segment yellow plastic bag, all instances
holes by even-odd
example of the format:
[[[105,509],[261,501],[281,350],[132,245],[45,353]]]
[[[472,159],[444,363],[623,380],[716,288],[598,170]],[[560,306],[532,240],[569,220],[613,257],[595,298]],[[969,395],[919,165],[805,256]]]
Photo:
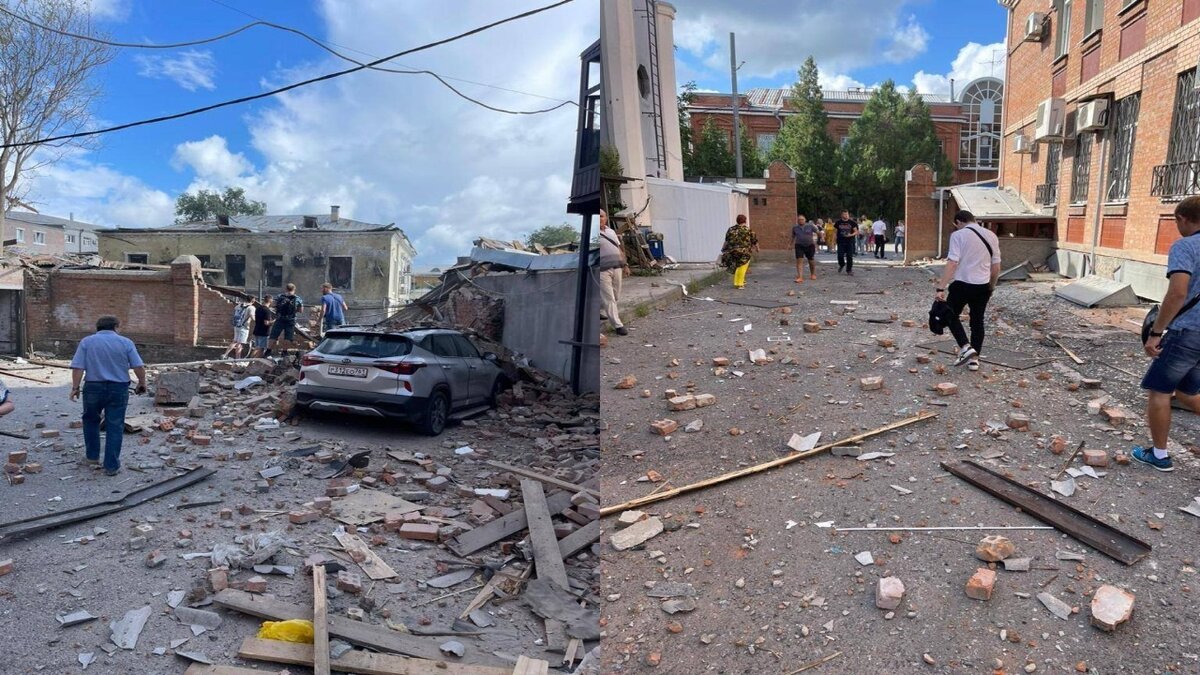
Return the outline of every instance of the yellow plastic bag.
[[[307,620],[288,620],[278,622],[264,621],[257,635],[258,638],[285,641],[299,643],[312,644],[314,640],[314,630],[312,622]]]

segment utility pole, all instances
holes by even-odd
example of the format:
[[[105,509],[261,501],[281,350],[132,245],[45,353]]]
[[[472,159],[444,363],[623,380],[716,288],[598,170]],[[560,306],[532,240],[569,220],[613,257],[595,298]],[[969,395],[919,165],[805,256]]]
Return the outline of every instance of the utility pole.
[[[735,170],[736,178],[740,180],[743,176],[743,160],[741,152],[741,138],[739,116],[739,104],[737,84],[737,72],[738,68],[736,60],[735,33],[730,32],[730,58],[731,70],[734,140]]]

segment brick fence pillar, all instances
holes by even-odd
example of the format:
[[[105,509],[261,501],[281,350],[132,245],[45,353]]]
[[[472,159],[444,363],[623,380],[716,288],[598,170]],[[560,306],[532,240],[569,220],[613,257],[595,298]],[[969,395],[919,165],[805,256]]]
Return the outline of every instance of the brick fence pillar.
[[[905,212],[906,239],[905,244],[905,262],[911,262],[927,257],[936,257],[938,253],[938,202],[933,196],[935,188],[934,173],[929,165],[920,162],[910,170],[911,180],[906,181]],[[943,227],[952,227],[950,223],[943,223]],[[951,202],[951,197],[947,193],[946,200]],[[944,233],[944,239],[949,236]]]
[[[200,261],[195,256],[183,255],[171,261],[171,277],[174,324],[174,341],[176,345],[193,347],[198,343],[200,271],[201,267]]]

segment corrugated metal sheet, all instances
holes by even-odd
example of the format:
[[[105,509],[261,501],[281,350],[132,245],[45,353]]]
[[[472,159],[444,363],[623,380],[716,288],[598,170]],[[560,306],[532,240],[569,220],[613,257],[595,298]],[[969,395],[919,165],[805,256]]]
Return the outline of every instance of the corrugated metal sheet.
[[[970,211],[978,220],[993,220],[1044,218],[1038,213],[1033,211],[1023,200],[1019,194],[1006,189],[987,187],[954,187],[949,190],[960,208]]]
[[[791,89],[754,88],[745,93],[747,99],[752,106],[761,107],[780,108],[791,95]],[[823,90],[822,95],[824,100],[832,101],[866,102],[874,91],[869,89],[860,90]],[[927,103],[953,103],[948,95],[938,94],[920,93],[921,98]]]

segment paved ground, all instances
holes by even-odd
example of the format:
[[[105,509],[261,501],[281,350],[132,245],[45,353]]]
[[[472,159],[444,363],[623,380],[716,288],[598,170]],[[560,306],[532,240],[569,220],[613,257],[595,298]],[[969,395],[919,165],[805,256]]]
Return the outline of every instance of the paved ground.
[[[12,390],[18,411],[0,420],[0,430],[25,432],[35,436],[28,442],[0,436],[0,453],[23,448],[45,471],[27,475],[23,485],[3,486],[4,522],[88,504],[173,476],[175,467],[199,463],[219,470],[208,481],[139,507],[20,540],[0,542],[0,559],[13,558],[15,571],[0,578],[0,633],[8,641],[0,653],[0,673],[79,672],[78,654],[95,654],[89,673],[182,673],[188,664],[170,651],[171,641],[189,638],[178,650],[201,651],[219,664],[254,665],[236,659],[238,644],[258,631],[259,621],[222,609],[222,627],[197,637],[172,616],[167,604],[169,591],[198,591],[184,603],[205,605],[208,558],[182,559],[180,554],[209,551],[241,535],[279,531],[291,542],[272,562],[298,568],[295,577],[266,575],[269,595],[307,607],[312,601],[311,578],[302,570],[305,556],[323,551],[336,558],[340,547],[330,534],[340,525],[328,516],[306,525],[289,526],[287,512],[324,494],[330,482],[319,477],[326,465],[280,456],[287,450],[318,444],[330,450],[372,451],[370,468],[352,475],[352,484],[386,471],[398,477],[397,485],[380,484],[373,492],[410,497],[429,489],[421,472],[442,469],[451,477],[450,490],[432,493],[422,502],[426,515],[441,517],[443,522],[474,521],[471,498],[459,491],[473,487],[516,488],[516,480],[481,463],[488,458],[539,469],[570,481],[586,481],[597,458],[567,430],[530,420],[548,410],[534,400],[526,407],[495,411],[431,440],[391,423],[304,417],[299,426],[264,432],[230,430],[207,448],[178,442],[159,430],[125,437],[122,472],[111,478],[77,463],[83,456],[81,432],[68,426],[79,414],[78,404],[67,401],[69,370],[20,371],[52,382],[44,385],[0,374]],[[374,583],[364,575],[364,600],[331,588],[330,615],[345,616],[350,608],[363,608],[368,623],[413,631],[446,629],[477,592],[480,576],[441,590],[423,583],[462,561],[445,549],[404,539],[375,525],[359,533],[400,577]],[[540,623],[520,601],[487,606],[495,624],[478,637],[462,637],[468,662],[504,665],[520,654],[554,660],[543,648]],[[107,652],[109,622],[147,604],[154,610],[134,650]],[[586,548],[566,565],[573,584],[594,589],[598,558]],[[229,404],[197,420],[203,429],[231,411],[240,419],[250,412],[228,391]],[[264,494],[254,490],[260,468],[277,464],[287,469]],[[133,397],[129,417],[161,418],[150,397]],[[98,620],[62,629],[54,617],[80,610],[90,611]],[[151,525],[144,549],[130,550],[129,541],[137,525]],[[429,457],[428,466],[388,458],[387,450]],[[221,520],[217,510],[242,504],[258,511]],[[502,552],[497,544],[473,556],[479,562],[499,562]],[[162,567],[148,569],[143,560],[155,548],[168,557]],[[216,498],[222,504],[186,510],[176,507]],[[242,584],[254,571],[231,572],[232,585]],[[60,430],[61,438],[40,440],[42,430]],[[231,453],[252,449],[252,458],[238,462]],[[565,407],[587,417],[587,403]],[[468,444],[476,453],[458,456],[454,450]],[[191,530],[191,542],[180,543],[182,530]],[[429,636],[435,648],[450,638]],[[290,666],[292,673],[310,672],[304,667]],[[508,501],[520,504],[519,488]],[[90,534],[92,541],[70,543]]]
[[[754,265],[744,292],[723,284],[705,293],[715,298],[794,302],[791,312],[692,300],[630,322],[631,336],[610,341],[604,353],[602,406],[608,427],[602,441],[601,489],[608,505],[783,456],[790,435],[821,431],[826,442],[930,410],[939,417],[866,441],[862,451],[886,451],[895,456],[867,461],[825,455],[644,507],[664,522],[667,531],[633,550],[618,552],[610,544],[617,518],[605,519],[602,579],[605,672],[790,673],[813,661],[842,653],[809,673],[931,672],[1200,672],[1200,613],[1195,566],[1200,519],[1178,511],[1200,493],[1200,460],[1175,446],[1176,472],[1164,475],[1141,465],[1111,466],[1101,479],[1082,477],[1069,503],[1153,545],[1152,555],[1129,567],[1054,531],[1008,531],[1019,555],[1034,557],[1031,572],[999,572],[993,597],[987,602],[966,598],[963,587],[982,562],[973,557],[975,543],[987,532],[902,533],[892,544],[886,533],[839,533],[814,524],[833,520],[837,526],[984,526],[1040,524],[942,470],[938,462],[971,458],[1044,492],[1067,459],[1048,450],[1053,433],[1113,454],[1145,439],[1137,379],[1146,364],[1136,337],[1120,319],[1107,326],[1052,296],[1053,283],[1004,284],[993,299],[988,342],[1046,362],[1026,371],[986,365],[978,374],[950,367],[947,354],[918,363],[930,351],[913,346],[935,338],[923,327],[934,288],[930,272],[918,268],[857,266],[855,277],[838,276],[824,263],[818,280],[796,285],[787,262]],[[1137,594],[1133,619],[1111,634],[1089,626],[1089,595],[1102,583],[1114,584]],[[690,583],[696,593],[696,610],[669,615],[647,591],[666,582]],[[887,574],[900,577],[908,591],[893,616],[874,606],[875,582]],[[1087,411],[1086,402],[1106,393],[1130,413],[1130,424],[1117,429]],[[714,407],[671,413],[662,395],[667,388],[716,395]],[[1087,362],[1077,367],[1030,325],[1041,321]],[[1080,611],[1066,620],[1057,619],[1035,597],[1047,591]],[[1030,416],[1031,431],[989,431],[989,422],[1002,428],[1010,411]],[[1196,419],[1177,413],[1177,441],[1196,442]],[[665,439],[650,432],[649,422],[666,417],[679,421],[680,431]],[[712,357],[729,357],[743,376],[714,374]],[[746,363],[748,349],[765,348],[773,360],[764,366]],[[958,383],[958,395],[938,398],[929,388],[940,382]],[[838,321],[815,335],[801,332],[802,321]],[[1080,376],[1102,379],[1103,390],[1072,389]],[[858,300],[858,311],[841,316],[830,300]],[[884,389],[862,392],[859,378],[883,376]],[[629,374],[639,381],[631,390],[612,388]],[[1057,560],[1059,551],[1083,553],[1080,562]],[[875,563],[861,566],[853,554],[871,551]],[[893,316],[916,324],[866,322]],[[704,423],[697,434],[682,431],[694,419]],[[879,346],[878,337],[894,340],[894,352]],[[787,334],[792,342],[767,341]]]

